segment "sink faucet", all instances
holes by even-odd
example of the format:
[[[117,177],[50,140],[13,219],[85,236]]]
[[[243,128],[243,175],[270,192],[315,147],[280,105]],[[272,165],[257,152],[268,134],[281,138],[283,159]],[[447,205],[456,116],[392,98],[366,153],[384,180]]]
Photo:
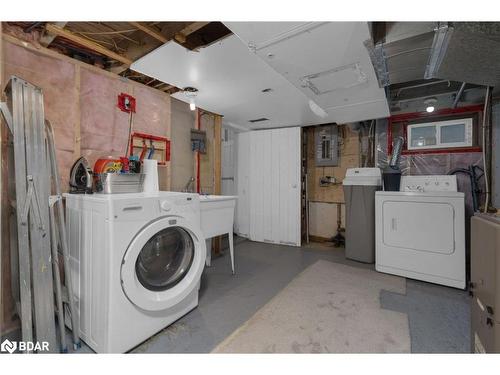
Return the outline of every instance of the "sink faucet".
[[[182,191],[185,192],[193,192],[193,189],[192,189],[194,181],[195,181],[194,177],[190,177],[190,178]]]

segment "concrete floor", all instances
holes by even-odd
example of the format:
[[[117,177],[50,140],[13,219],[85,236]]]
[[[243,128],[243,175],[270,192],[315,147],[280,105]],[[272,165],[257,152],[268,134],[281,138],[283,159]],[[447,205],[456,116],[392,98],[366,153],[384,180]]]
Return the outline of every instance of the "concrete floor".
[[[231,275],[229,255],[213,259],[212,267],[206,269],[202,278],[199,307],[138,347],[133,352],[146,353],[207,353],[248,319],[262,306],[285,287],[296,275],[319,259],[326,260],[363,268],[374,268],[373,266],[346,260],[343,249],[336,249],[329,245],[311,244],[300,248],[267,244],[239,240],[235,248],[236,260],[236,275]],[[470,324],[469,299],[466,292],[454,289],[407,279],[407,294],[401,295],[387,292],[381,295],[382,307],[408,313],[412,348],[412,352],[442,353],[451,352],[469,352],[470,348],[469,338]]]
[[[374,266],[346,260],[343,249],[337,249],[327,244],[310,244],[300,248],[267,244],[238,239],[235,246],[236,268],[236,275],[231,274],[229,254],[214,258],[211,267],[205,269],[202,278],[198,307],[172,325],[137,347],[131,352],[142,353],[207,353],[247,320],[261,307],[284,288],[293,278],[310,265],[321,259],[362,268],[374,268]],[[380,296],[382,307],[407,313],[409,320],[412,352],[427,353],[461,353],[470,351],[470,321],[469,298],[465,291],[407,279],[407,290],[406,295],[384,292]],[[92,352],[84,343],[79,352]],[[68,331],[68,343],[70,338]]]

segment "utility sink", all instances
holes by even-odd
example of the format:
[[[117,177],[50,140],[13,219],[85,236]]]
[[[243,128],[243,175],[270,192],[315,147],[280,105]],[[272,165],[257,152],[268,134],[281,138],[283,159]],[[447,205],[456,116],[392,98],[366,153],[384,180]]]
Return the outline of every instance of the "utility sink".
[[[234,216],[234,212],[237,196],[209,195],[200,195],[201,225],[202,231],[206,239],[223,234],[232,233],[233,229]]]
[[[237,196],[202,195],[200,195],[201,229],[207,241],[207,250],[206,265],[211,266],[211,238],[220,235],[228,234],[231,262],[232,273],[235,274],[234,257],[233,230],[234,214]]]

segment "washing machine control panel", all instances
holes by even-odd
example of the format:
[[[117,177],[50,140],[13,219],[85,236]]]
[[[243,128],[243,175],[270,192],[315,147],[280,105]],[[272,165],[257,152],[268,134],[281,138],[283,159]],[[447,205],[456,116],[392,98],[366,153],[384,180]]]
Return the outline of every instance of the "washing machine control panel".
[[[402,176],[401,181],[400,187],[400,191],[409,192],[430,192],[443,191],[454,192],[458,191],[457,188],[457,181],[455,175],[430,175],[428,176]]]

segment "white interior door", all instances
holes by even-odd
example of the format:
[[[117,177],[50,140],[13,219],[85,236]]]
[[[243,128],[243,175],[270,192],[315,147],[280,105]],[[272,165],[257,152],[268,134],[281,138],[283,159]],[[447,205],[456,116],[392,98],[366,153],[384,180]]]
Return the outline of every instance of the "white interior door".
[[[236,189],[238,198],[236,206],[235,219],[235,233],[243,237],[249,237],[250,231],[250,214],[249,210],[250,204],[250,138],[250,132],[246,132],[244,133],[238,133],[236,137],[236,150],[237,158],[236,181]]]
[[[300,128],[285,128],[250,132],[249,141],[250,146],[249,201],[249,214],[250,218],[249,235],[250,240],[300,246]]]
[[[278,218],[279,232],[279,242],[282,243],[300,246],[301,240],[301,220],[300,197],[300,167],[301,163],[300,158],[300,134],[301,128],[287,128],[277,130],[273,136],[273,140],[279,147],[278,151],[279,155],[279,188],[277,198],[279,201]]]

